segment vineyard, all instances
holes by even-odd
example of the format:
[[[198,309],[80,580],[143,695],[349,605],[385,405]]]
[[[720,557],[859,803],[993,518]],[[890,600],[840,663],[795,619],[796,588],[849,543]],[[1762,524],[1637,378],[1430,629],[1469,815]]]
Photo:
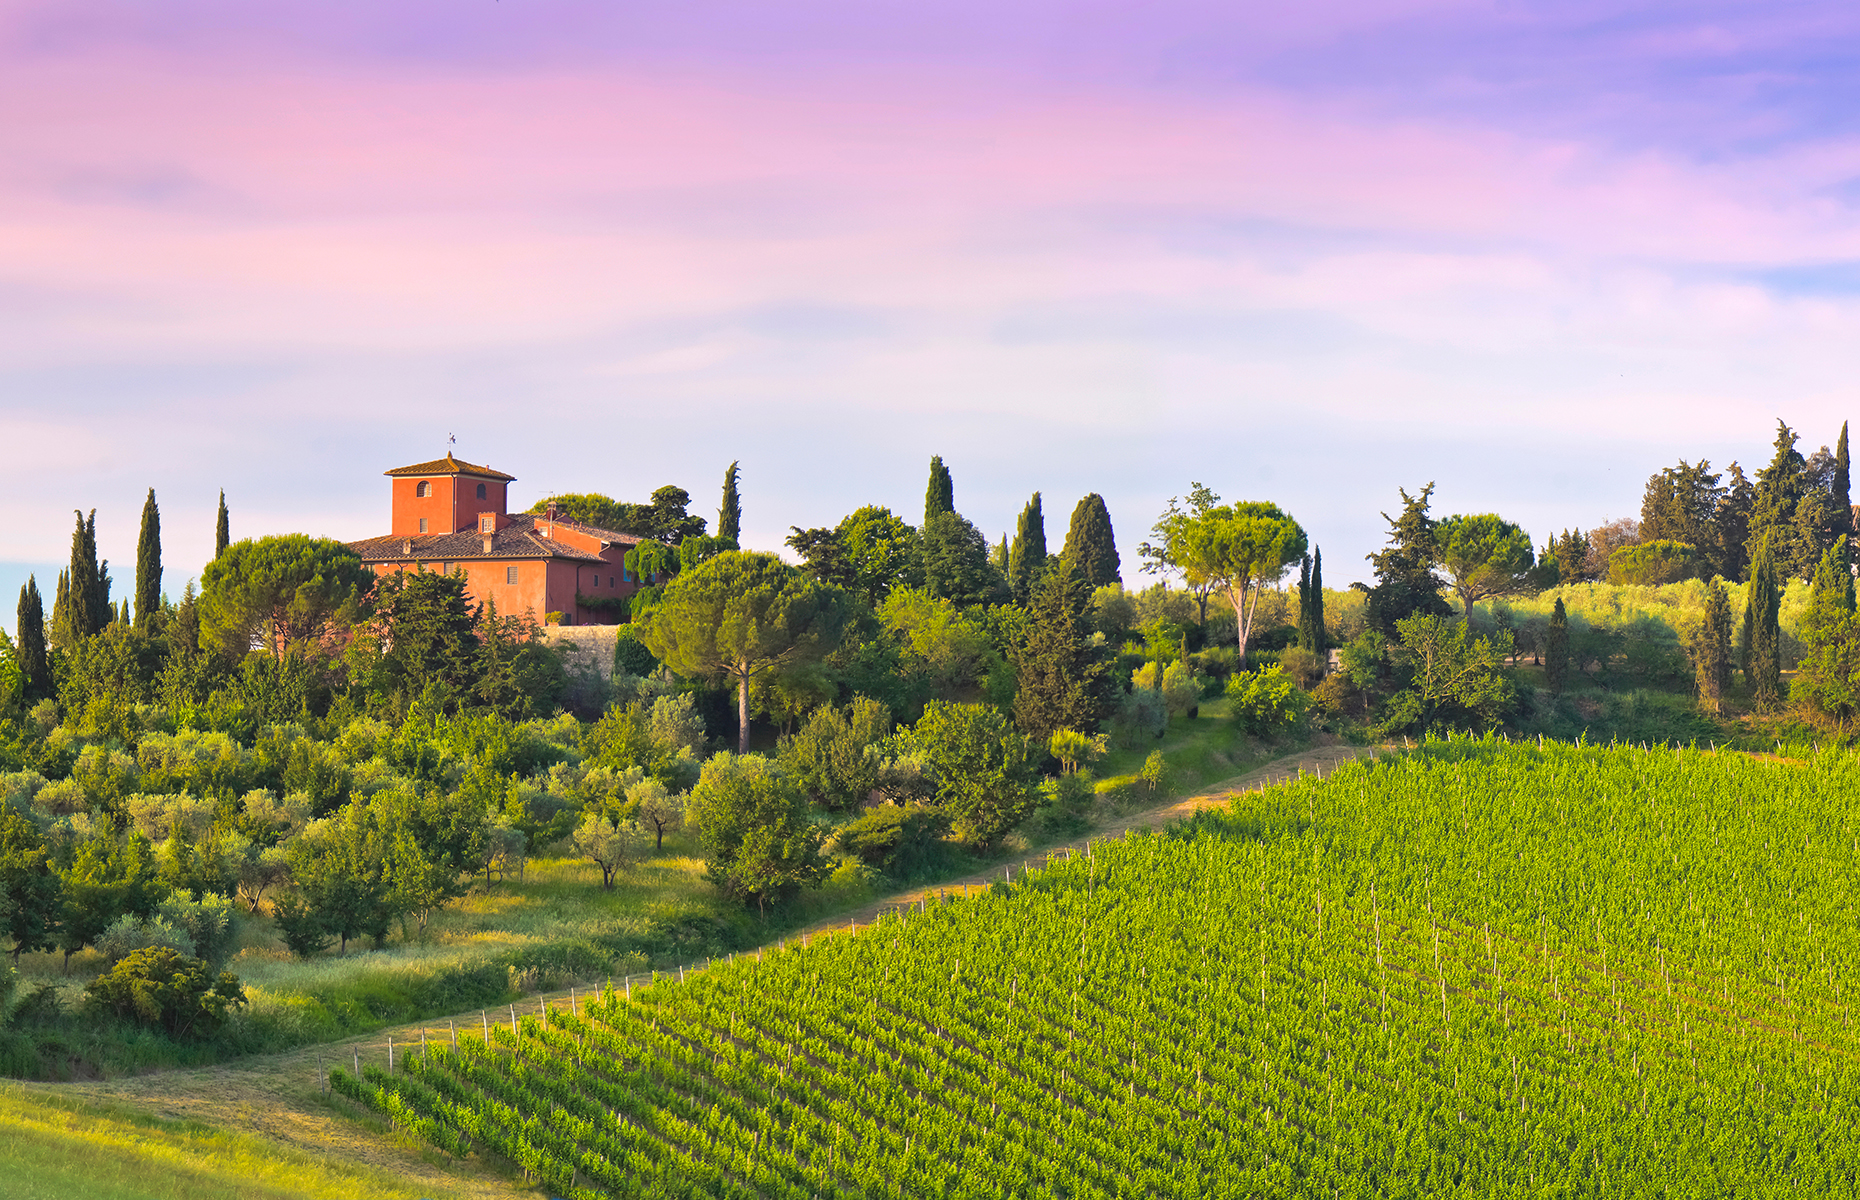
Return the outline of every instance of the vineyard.
[[[1824,1196],[1860,1190],[1855,1029],[1860,758],[1832,752],[1789,764],[1729,754],[1452,742],[1253,795],[1167,835],[1136,836],[995,886],[991,892],[713,968],[495,1023],[376,1066],[332,1072],[332,1086],[454,1154],[489,1152],[561,1196]]]

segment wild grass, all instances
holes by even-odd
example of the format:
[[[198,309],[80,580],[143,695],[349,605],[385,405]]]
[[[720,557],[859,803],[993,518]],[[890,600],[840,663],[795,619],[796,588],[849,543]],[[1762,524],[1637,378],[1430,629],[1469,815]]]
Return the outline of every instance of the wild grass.
[[[0,1192],[13,1200],[62,1200],[81,1195],[87,1200],[347,1200],[411,1197],[422,1194],[391,1175],[329,1160],[261,1140],[189,1122],[169,1121],[147,1114],[90,1104],[38,1090],[0,1083]]]

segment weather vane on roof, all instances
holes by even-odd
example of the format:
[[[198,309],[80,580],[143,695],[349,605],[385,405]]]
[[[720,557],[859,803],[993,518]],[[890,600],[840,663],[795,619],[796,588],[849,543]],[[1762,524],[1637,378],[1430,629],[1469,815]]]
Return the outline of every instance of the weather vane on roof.
[[[456,438],[455,434],[449,432],[447,442],[449,454],[451,447],[456,445]]]

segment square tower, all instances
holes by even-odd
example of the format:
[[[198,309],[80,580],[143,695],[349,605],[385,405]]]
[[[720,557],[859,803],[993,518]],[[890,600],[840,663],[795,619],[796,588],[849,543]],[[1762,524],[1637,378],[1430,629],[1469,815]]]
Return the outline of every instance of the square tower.
[[[449,452],[444,459],[389,470],[384,474],[392,480],[392,510],[391,535],[399,537],[448,534],[469,530],[482,531],[481,515],[489,514],[493,521],[493,532],[507,522],[507,487],[514,477],[487,467],[457,461]]]

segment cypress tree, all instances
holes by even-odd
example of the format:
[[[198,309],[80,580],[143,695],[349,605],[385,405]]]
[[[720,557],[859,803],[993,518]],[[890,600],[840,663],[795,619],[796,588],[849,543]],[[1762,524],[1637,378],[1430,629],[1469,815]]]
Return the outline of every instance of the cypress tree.
[[[1015,724],[1044,746],[1056,730],[1064,728],[1090,733],[1110,711],[1119,686],[1109,673],[1109,649],[1093,645],[1090,623],[1091,589],[1062,557],[1037,581],[1024,634],[1014,649],[1017,687],[1013,704]]]
[[[1697,688],[1701,704],[1711,711],[1717,712],[1730,685],[1732,660],[1731,643],[1734,621],[1727,590],[1722,579],[1714,579],[1706,585],[1705,618],[1694,648]]]
[[[1328,649],[1328,641],[1321,570],[1321,550],[1314,547],[1311,579],[1312,593],[1312,619],[1316,651],[1322,653]]]
[[[1838,544],[1840,538],[1851,536],[1853,529],[1853,516],[1851,502],[1848,426],[1844,420],[1837,443],[1833,469],[1829,483],[1832,528],[1826,534],[1829,544]],[[1842,562],[1851,559],[1851,548],[1843,548]]]
[[[220,492],[216,524],[215,545],[215,559],[224,553],[230,543],[229,526],[229,514],[223,489]]]
[[[1769,540],[1773,569],[1793,577],[1809,578],[1820,556],[1819,547],[1799,545],[1794,523],[1798,506],[1806,493],[1808,482],[1805,459],[1795,448],[1797,434],[1779,419],[1772,462],[1758,472],[1748,524],[1747,543],[1750,565],[1750,577],[1754,579],[1756,550],[1760,542]]]
[[[61,649],[69,649],[73,644],[70,625],[69,576],[68,571],[61,571],[58,577],[50,631],[51,644]]]
[[[1041,494],[1037,490],[1020,514],[1010,556],[1009,581],[1015,602],[1024,605],[1030,600],[1033,590],[1046,566],[1047,556]]]
[[[1321,576],[1321,551],[1315,551],[1302,560],[1299,588],[1298,629],[1298,646],[1322,654],[1327,648]]]
[[[74,646],[81,640],[98,632],[111,618],[107,569],[107,562],[100,565],[96,556],[95,529],[95,512],[93,508],[87,523],[84,513],[78,510],[71,551],[66,606],[69,646]]]
[[[1300,576],[1298,586],[1298,609],[1296,627],[1296,644],[1300,649],[1315,650],[1312,637],[1310,620],[1311,612],[1311,555],[1304,555],[1300,561]]]
[[[950,473],[939,456],[933,456],[930,465],[930,473],[925,502],[925,525],[937,514],[953,512],[953,481]]]
[[[160,607],[161,557],[160,526],[159,513],[154,492],[151,488],[145,501],[138,544],[137,559],[135,609],[135,625],[145,630]]]
[[[1743,619],[1744,641],[1747,647],[1744,669],[1759,711],[1772,711],[1781,705],[1782,694],[1781,685],[1779,612],[1782,586],[1768,537],[1758,540],[1752,557],[1750,587]]]
[[[17,651],[24,682],[24,695],[28,701],[49,695],[51,682],[42,599],[34,576],[29,576],[27,584],[22,587],[17,610]]]
[[[997,544],[993,547],[990,558],[991,564],[1002,573],[1003,577],[1007,576],[1010,566],[1010,549],[1007,535],[1004,533]]]
[[[723,485],[722,497],[717,528],[717,536],[740,544],[740,530],[741,510],[737,484],[739,475],[738,463],[733,461],[727,470]]]
[[[1094,588],[1121,583],[1120,560],[1116,549],[1113,529],[1104,500],[1098,493],[1085,495],[1074,509],[1063,552],[1077,572]]]
[[[1543,657],[1546,682],[1550,691],[1557,694],[1562,693],[1568,666],[1568,644],[1567,615],[1563,600],[1559,597],[1556,601],[1546,632]]]

